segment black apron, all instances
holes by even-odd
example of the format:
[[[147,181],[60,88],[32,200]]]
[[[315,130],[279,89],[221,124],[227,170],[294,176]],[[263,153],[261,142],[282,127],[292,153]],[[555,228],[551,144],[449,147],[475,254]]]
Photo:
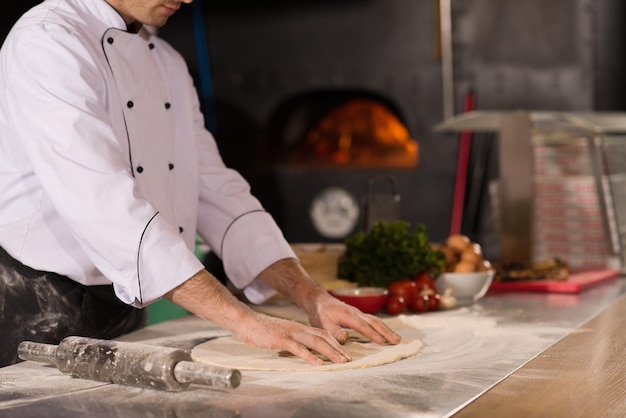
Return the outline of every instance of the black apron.
[[[17,347],[21,341],[29,341],[52,344],[58,344],[65,336],[73,335],[111,339],[145,326],[147,318],[146,310],[135,308],[120,301],[114,293],[112,285],[85,286],[63,276],[54,273],[38,271],[24,265],[0,248],[0,368],[18,362]]]

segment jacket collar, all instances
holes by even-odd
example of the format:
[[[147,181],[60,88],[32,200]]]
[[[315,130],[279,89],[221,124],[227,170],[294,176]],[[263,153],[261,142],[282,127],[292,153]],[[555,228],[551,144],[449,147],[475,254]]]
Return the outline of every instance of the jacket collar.
[[[84,19],[89,22],[89,30],[94,32],[95,35],[99,36],[109,29],[114,28],[127,31],[127,26],[124,20],[121,16],[109,3],[104,0],[65,0],[71,8],[75,9],[79,13],[84,13]]]

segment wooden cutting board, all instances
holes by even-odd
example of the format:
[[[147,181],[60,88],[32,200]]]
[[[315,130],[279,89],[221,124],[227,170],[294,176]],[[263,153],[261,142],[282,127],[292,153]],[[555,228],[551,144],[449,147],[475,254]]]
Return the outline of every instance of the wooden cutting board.
[[[499,282],[493,282],[489,289],[490,292],[507,291],[515,291],[526,292],[530,291],[558,293],[578,293],[590,287],[616,279],[619,274],[619,270],[585,270],[587,271],[572,272],[567,279],[562,281],[546,280],[513,281]]]

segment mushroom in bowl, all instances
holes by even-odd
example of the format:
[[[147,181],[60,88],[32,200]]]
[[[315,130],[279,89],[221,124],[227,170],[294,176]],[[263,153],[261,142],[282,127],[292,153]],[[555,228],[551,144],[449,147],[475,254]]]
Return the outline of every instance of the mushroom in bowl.
[[[494,269],[485,271],[462,273],[447,272],[443,273],[436,279],[435,283],[438,293],[442,294],[446,293],[446,289],[451,289],[451,295],[455,297],[457,302],[457,306],[461,306],[470,305],[474,303],[484,296],[488,290],[494,278]]]

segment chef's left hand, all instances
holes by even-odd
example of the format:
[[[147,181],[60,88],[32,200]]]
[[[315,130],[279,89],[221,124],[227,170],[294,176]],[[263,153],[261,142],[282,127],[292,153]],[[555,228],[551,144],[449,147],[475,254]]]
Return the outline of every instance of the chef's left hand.
[[[364,313],[324,292],[318,296],[318,298],[310,308],[306,309],[311,325],[326,330],[338,340],[342,344],[346,342],[349,336],[348,332],[345,328],[350,328],[358,332],[377,344],[386,344],[384,343],[396,344],[400,342],[401,337],[391,329],[376,316]]]
[[[265,283],[293,299],[295,303],[302,307],[307,314],[311,325],[326,330],[341,343],[345,343],[349,335],[346,328],[350,328],[378,344],[396,344],[400,342],[401,337],[375,316],[366,314],[355,308],[340,301],[332,296],[309,276],[296,259],[284,259],[267,268],[258,278]]]

